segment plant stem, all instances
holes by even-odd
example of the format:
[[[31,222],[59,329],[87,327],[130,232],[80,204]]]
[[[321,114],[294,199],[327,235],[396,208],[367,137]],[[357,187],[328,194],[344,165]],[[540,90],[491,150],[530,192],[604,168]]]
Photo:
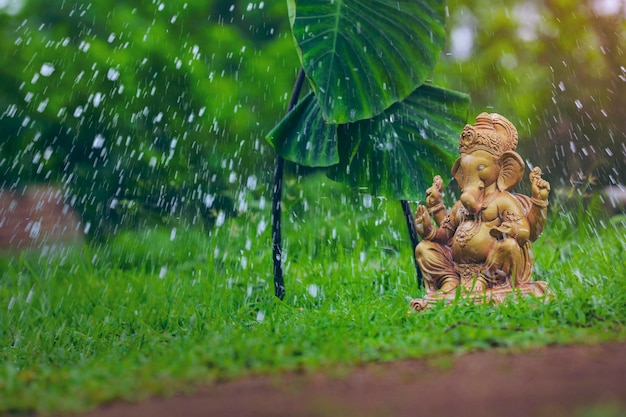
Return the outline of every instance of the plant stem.
[[[279,155],[277,155],[275,165],[273,191],[272,218],[272,241],[274,282],[275,296],[282,300],[285,295],[285,289],[283,267],[281,219],[283,181],[285,160]],[[296,79],[288,107],[287,114],[294,108],[298,101],[304,80],[305,71],[301,68]]]
[[[272,237],[273,259],[274,286],[275,292],[275,296],[282,300],[285,294],[285,290],[282,261],[282,242],[281,223],[282,191],[284,164],[284,159],[277,155],[275,163],[273,193],[272,218]]]
[[[413,215],[408,201],[404,200],[400,200],[407,225],[408,230],[410,238],[412,245],[412,251],[414,263],[416,270],[417,279],[418,287],[421,288],[423,287],[423,277],[416,258],[415,257],[415,250],[419,242],[418,235],[415,226]]]

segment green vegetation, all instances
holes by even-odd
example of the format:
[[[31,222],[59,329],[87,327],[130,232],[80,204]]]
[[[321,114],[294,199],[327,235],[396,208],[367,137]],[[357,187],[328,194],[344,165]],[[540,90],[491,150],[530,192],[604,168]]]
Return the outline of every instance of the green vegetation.
[[[546,304],[530,298],[500,306],[457,305],[417,314],[407,314],[409,299],[420,295],[415,283],[415,272],[400,208],[392,201],[355,198],[329,183],[315,179],[289,184],[285,198],[289,214],[285,227],[287,240],[285,268],[290,290],[282,302],[272,295],[268,220],[264,210],[249,210],[245,217],[231,220],[213,229],[209,236],[182,227],[122,233],[106,246],[58,249],[42,256],[36,252],[4,258],[0,278],[0,412],[59,411],[82,410],[117,399],[133,399],[193,389],[194,384],[251,374],[303,369],[332,369],[337,365],[348,366],[365,361],[385,361],[471,351],[491,348],[524,349],[556,343],[591,343],[626,339],[626,267],[626,224],[623,219],[596,221],[584,214],[555,216],[534,248],[538,278],[548,281],[557,298]]]
[[[402,200],[421,197],[430,180],[437,172],[450,170],[454,160],[455,146],[454,138],[467,122],[469,97],[465,94],[435,86],[427,82],[442,52],[445,42],[445,0],[419,0],[401,3],[395,1],[338,3],[315,0],[299,2],[288,0],[290,22],[295,45],[311,92],[267,135],[267,139],[274,147],[278,157],[307,167],[328,167],[328,176],[363,192]],[[300,91],[299,87],[294,91],[297,99]]]
[[[46,182],[61,186],[90,228],[92,236],[125,225],[147,224],[171,215],[211,225],[219,209],[233,215],[247,177],[254,175],[260,188],[271,182],[274,152],[263,138],[283,117],[300,62],[291,31],[286,1],[150,0],[117,0],[113,9],[109,2],[69,0],[52,4],[45,0],[19,0],[0,3],[0,152],[0,186],[15,190],[31,182]],[[424,72],[435,85],[468,93],[472,98],[469,119],[485,110],[500,112],[513,122],[521,132],[520,153],[542,168],[551,184],[565,186],[589,183],[600,186],[626,183],[624,150],[620,147],[626,127],[623,54],[626,49],[626,16],[623,12],[597,9],[602,2],[590,0],[511,0],[503,3],[490,0],[448,0],[445,47],[438,31],[437,48],[445,48],[440,60],[437,50],[427,52],[436,69]],[[411,90],[406,70],[392,76],[405,87],[401,97]],[[349,166],[358,187],[366,183],[362,167]],[[383,42],[373,46],[392,54],[391,48]],[[346,161],[332,177],[342,179]],[[463,49],[457,39],[474,41]],[[356,147],[336,149],[345,156]],[[375,160],[381,157],[367,155],[356,160]],[[308,165],[321,162],[294,158]],[[431,181],[429,176],[412,180]]]
[[[453,161],[454,137],[466,122],[469,97],[465,94],[430,85],[426,81],[436,64],[445,44],[445,0],[418,0],[402,3],[393,1],[338,3],[317,0],[301,1],[287,0],[291,29],[302,67],[294,87],[286,116],[266,137],[277,153],[273,186],[272,235],[275,293],[278,298],[283,299],[285,289],[282,264],[281,207],[283,176],[285,160],[308,167],[328,167],[328,177],[366,193],[399,199],[405,211],[413,248],[418,244],[407,199],[421,197],[428,183],[423,180],[433,177],[436,172],[450,170]],[[298,104],[305,76],[312,91]]]
[[[499,306],[458,305],[407,315],[409,299],[420,296],[403,216],[396,202],[351,192],[307,168],[289,162],[283,201],[287,295],[283,301],[272,296],[270,209],[272,151],[262,138],[279,122],[276,134],[316,127],[328,141],[309,148],[284,138],[275,142],[279,155],[306,166],[336,165],[327,174],[375,195],[404,196],[407,182],[421,192],[446,163],[426,165],[415,175],[417,153],[436,152],[407,143],[391,147],[408,151],[395,172],[370,141],[351,142],[361,134],[388,141],[400,134],[391,123],[379,127],[356,123],[322,126],[324,108],[305,98],[295,114],[316,116],[295,120],[283,117],[301,57],[317,51],[294,50],[288,8],[295,1],[118,0],[113,8],[105,1],[63,1],[25,0],[0,7],[0,188],[18,192],[31,182],[59,185],[90,231],[87,245],[0,256],[0,413],[80,411],[117,399],[136,399],[192,389],[195,384],[258,373],[349,366],[361,362],[432,356],[490,348],[523,349],[557,343],[590,343],[626,339],[626,219],[597,216],[594,204],[573,214],[559,210],[535,246],[536,278],[548,281],[557,298],[547,303],[526,299]],[[520,151],[531,164],[542,166],[556,193],[569,190],[573,196],[598,186],[622,184],[626,181],[623,141],[626,106],[622,92],[626,70],[621,64],[626,43],[624,13],[596,11],[593,0],[512,0],[505,5],[491,0],[452,0],[446,12],[449,40],[446,46],[438,31],[436,49],[428,51],[429,68],[417,80],[391,75],[405,87],[397,92],[381,77],[375,78],[387,104],[405,98],[378,120],[405,117],[443,121],[450,110],[458,121],[466,112],[465,97],[444,98],[443,88],[471,93],[470,118],[485,110],[502,113],[520,128]],[[325,64],[309,86],[316,95],[331,78]],[[424,81],[442,86],[405,99]],[[351,109],[340,106],[330,121],[343,124]],[[366,39],[344,24],[335,27],[353,40]],[[425,107],[422,98],[435,108],[429,118],[413,110]],[[453,142],[449,133],[432,131],[429,135]],[[377,115],[378,97],[363,109]],[[454,38],[474,41],[461,51]],[[329,23],[320,20],[308,27],[320,31]],[[393,45],[414,48],[395,35]],[[307,26],[299,25],[294,36],[306,36]],[[444,112],[439,104],[459,102]],[[351,21],[352,14],[336,15]]]
[[[297,69],[291,65],[297,58],[289,32],[286,4],[282,1],[251,2],[239,0],[228,3],[213,0],[191,1],[119,0],[112,8],[110,2],[70,0],[52,4],[43,0],[24,0],[14,16],[0,7],[0,158],[0,188],[18,190],[30,183],[46,182],[60,186],[86,222],[91,222],[90,236],[101,236],[121,227],[156,222],[167,216],[181,217],[209,227],[220,209],[231,215],[237,210],[236,203],[249,176],[254,175],[262,185],[271,171],[271,151],[262,137],[286,111],[286,96],[291,90]]]
[[[614,8],[605,7],[610,3],[593,0],[512,0],[505,2],[486,0],[449,0],[448,40],[446,53],[433,73],[433,83],[469,93],[472,98],[470,118],[487,108],[506,116],[520,131],[520,144],[518,151],[534,164],[541,167],[552,185],[574,185],[583,191],[586,180],[591,179],[594,187],[626,183],[626,156],[621,148],[626,130],[626,95],[621,93],[626,82],[626,67],[623,63],[626,46],[626,15],[623,3],[613,2]]]

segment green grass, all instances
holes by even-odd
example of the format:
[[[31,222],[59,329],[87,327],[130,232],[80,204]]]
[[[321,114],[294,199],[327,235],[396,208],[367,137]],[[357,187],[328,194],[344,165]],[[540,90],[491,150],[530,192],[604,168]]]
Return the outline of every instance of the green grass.
[[[417,288],[411,252],[398,205],[374,200],[370,210],[344,201],[343,209],[324,199],[286,198],[290,215],[285,217],[286,274],[287,296],[283,302],[273,298],[269,220],[266,210],[254,210],[213,230],[209,235],[184,227],[123,233],[106,245],[61,249],[49,254],[28,253],[0,259],[0,412],[57,412],[80,411],[118,399],[136,400],[151,395],[162,395],[191,390],[196,384],[251,374],[306,369],[324,369],[328,371],[366,361],[388,361],[496,348],[527,349],[552,344],[586,343],[625,340],[626,304],[626,227],[621,220],[594,222],[585,214],[556,216],[534,247],[537,279],[547,280],[557,297],[547,304],[528,299],[499,306],[459,305],[435,308],[421,314],[407,314],[409,299],[421,295]]]

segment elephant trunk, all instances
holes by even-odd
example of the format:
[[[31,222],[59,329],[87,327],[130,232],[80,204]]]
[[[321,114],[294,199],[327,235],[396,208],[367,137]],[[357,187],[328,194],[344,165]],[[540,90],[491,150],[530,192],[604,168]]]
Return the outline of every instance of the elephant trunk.
[[[460,198],[461,202],[465,208],[469,213],[475,215],[481,211],[482,207],[481,199],[482,201],[483,193],[479,190],[465,190],[462,194]]]

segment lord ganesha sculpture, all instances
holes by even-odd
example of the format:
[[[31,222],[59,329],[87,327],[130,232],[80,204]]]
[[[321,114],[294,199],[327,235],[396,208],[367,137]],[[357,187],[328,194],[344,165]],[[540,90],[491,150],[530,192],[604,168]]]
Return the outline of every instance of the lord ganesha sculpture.
[[[442,300],[451,301],[459,295],[478,302],[489,301],[501,302],[509,295],[530,294],[543,297],[548,292],[546,282],[531,281],[533,265],[531,243],[537,239],[545,226],[550,186],[541,176],[541,170],[535,167],[530,174],[531,197],[509,192],[523,179],[524,161],[515,150],[518,143],[517,129],[502,115],[481,113],[475,125],[466,125],[460,136],[459,145],[460,156],[453,165],[452,174],[462,190],[460,198],[448,212],[442,202],[443,181],[438,175],[434,179],[433,186],[427,190],[426,203],[417,207],[415,225],[422,238],[414,253],[424,278],[427,296],[412,301],[411,306],[416,310],[421,311]],[[431,215],[436,222],[436,226],[431,223]]]

